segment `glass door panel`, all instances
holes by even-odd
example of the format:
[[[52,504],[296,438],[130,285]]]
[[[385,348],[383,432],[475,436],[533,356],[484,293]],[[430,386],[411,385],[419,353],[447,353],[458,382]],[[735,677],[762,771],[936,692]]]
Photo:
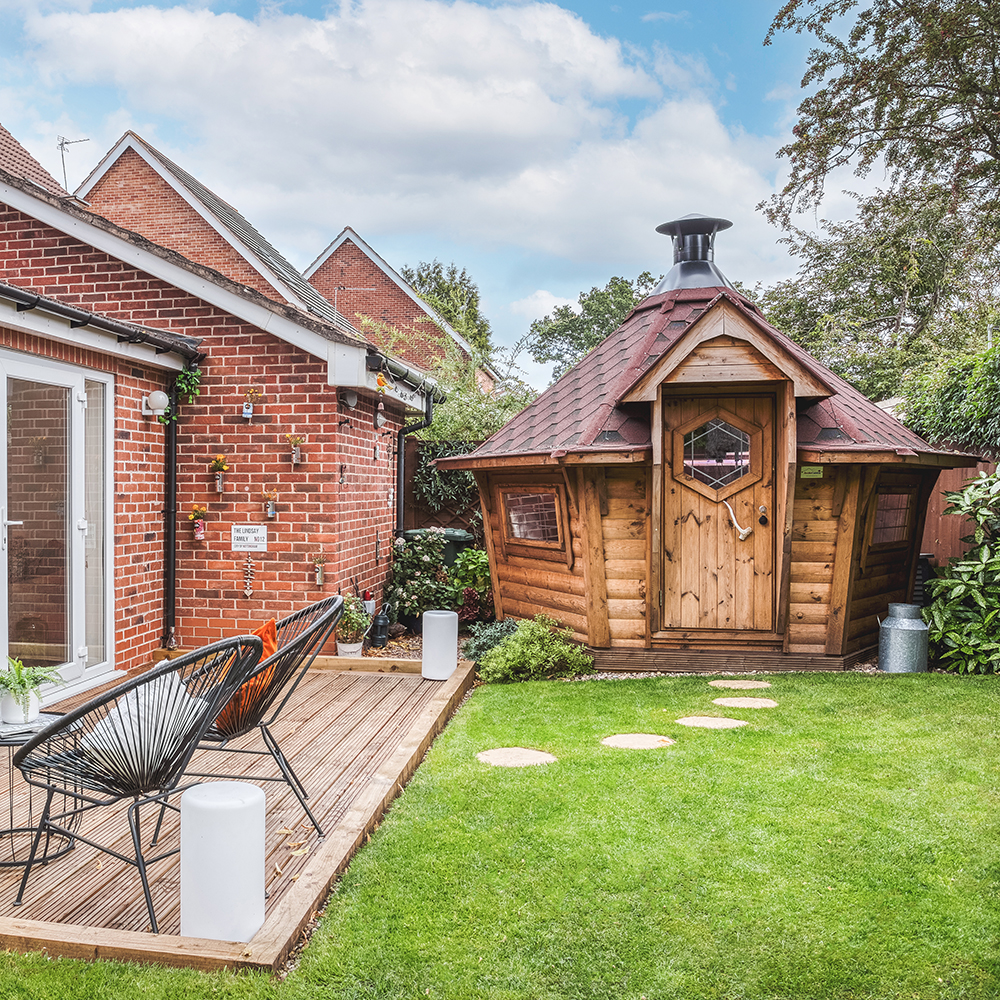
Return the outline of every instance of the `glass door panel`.
[[[84,418],[84,515],[86,521],[84,585],[85,593],[85,624],[86,668],[108,659],[107,630],[106,501],[106,451],[105,447],[107,387],[103,382],[88,379],[85,383],[87,405]]]
[[[7,489],[6,506],[8,642],[9,654],[22,659],[26,665],[62,665],[72,660],[69,592],[71,547],[68,526],[70,507],[69,480],[71,391],[70,387],[7,377]]]

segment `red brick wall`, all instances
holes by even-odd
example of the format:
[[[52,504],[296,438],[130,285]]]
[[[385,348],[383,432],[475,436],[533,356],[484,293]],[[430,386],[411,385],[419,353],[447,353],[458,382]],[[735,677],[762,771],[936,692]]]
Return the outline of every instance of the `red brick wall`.
[[[425,371],[444,355],[440,342],[443,335],[424,310],[415,303],[364,253],[348,238],[324,262],[309,279],[311,284],[369,339],[382,349]],[[361,317],[368,317],[382,327],[389,326],[400,332],[402,336],[392,339],[377,329],[362,325]]]
[[[86,197],[94,212],[122,227],[138,233],[155,243],[177,251],[189,259],[216,270],[233,280],[250,287],[273,299],[281,299],[275,289],[153,169],[133,149],[127,149],[102,177]]]
[[[185,292],[0,205],[0,275],[5,280],[108,315],[203,338],[202,392],[195,405],[182,405],[179,420],[177,637],[182,646],[199,644],[245,629],[267,616],[279,617],[341,587],[347,593],[352,579],[379,592],[391,550],[395,506],[387,501],[394,484],[393,445],[403,415],[398,404],[385,401],[387,421],[380,433],[373,428],[374,400],[362,398],[354,411],[341,411],[335,388],[326,385],[326,364]],[[162,427],[139,414],[141,396],[157,386],[99,355],[85,363],[116,374],[116,592],[119,648],[132,664],[158,644],[163,625],[158,613],[162,597]],[[253,598],[243,598],[245,553],[231,551],[229,526],[248,521],[269,525],[269,551],[252,554],[256,569]],[[225,453],[231,465],[224,495],[217,496],[207,462],[216,453]],[[194,542],[188,515],[194,502],[209,506],[206,541]],[[252,384],[265,395],[250,422],[241,417],[244,390]],[[278,487],[279,520],[268,522],[262,510],[261,489]],[[292,467],[285,433],[305,434],[302,465]],[[322,551],[327,555],[325,589],[316,589],[310,554]],[[375,560],[376,532],[380,538],[379,562]]]

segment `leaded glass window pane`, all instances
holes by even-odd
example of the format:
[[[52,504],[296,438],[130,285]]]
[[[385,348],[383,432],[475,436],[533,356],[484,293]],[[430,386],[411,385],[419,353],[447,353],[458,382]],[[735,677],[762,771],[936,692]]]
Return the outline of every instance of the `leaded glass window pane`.
[[[688,476],[713,488],[719,489],[739,479],[750,471],[750,435],[717,417],[684,435],[684,455],[683,470]]]

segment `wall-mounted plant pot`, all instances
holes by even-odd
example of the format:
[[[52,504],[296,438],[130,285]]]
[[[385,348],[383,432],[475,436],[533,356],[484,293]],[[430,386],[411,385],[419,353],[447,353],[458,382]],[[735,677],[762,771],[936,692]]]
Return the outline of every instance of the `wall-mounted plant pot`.
[[[40,712],[40,706],[37,692],[32,691],[29,695],[28,709],[26,713],[21,703],[10,694],[4,694],[0,702],[0,718],[4,723],[24,725],[37,719]]]
[[[193,524],[193,536],[196,541],[201,541],[205,539],[205,522],[199,519],[192,522]]]
[[[276,505],[276,501],[267,501],[265,505],[265,510],[266,514],[269,519],[277,519],[278,515]]]
[[[291,464],[296,465],[301,463],[302,459],[300,446],[294,445],[291,450]]]
[[[314,565],[315,577],[315,582],[317,587],[321,587],[324,585],[325,577],[325,567],[322,565]]]
[[[242,417],[247,420],[251,420],[254,413],[254,405],[249,402],[244,402],[242,406]]]
[[[215,472],[215,484],[216,492],[220,494],[225,492],[225,472]]]
[[[361,655],[364,643],[363,642],[353,643],[342,643],[338,641],[336,644],[338,656],[351,657],[356,657]]]

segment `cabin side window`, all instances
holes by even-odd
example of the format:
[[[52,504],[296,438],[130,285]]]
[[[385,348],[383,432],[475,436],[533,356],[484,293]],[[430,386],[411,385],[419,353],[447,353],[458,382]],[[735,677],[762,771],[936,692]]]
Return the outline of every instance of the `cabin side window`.
[[[911,540],[915,521],[916,489],[880,490],[877,499],[870,543],[872,548],[894,548],[907,546]]]
[[[500,492],[504,515],[504,529],[507,541],[511,543],[552,548],[562,548],[562,523],[561,504],[557,488],[533,487],[502,488]]]

